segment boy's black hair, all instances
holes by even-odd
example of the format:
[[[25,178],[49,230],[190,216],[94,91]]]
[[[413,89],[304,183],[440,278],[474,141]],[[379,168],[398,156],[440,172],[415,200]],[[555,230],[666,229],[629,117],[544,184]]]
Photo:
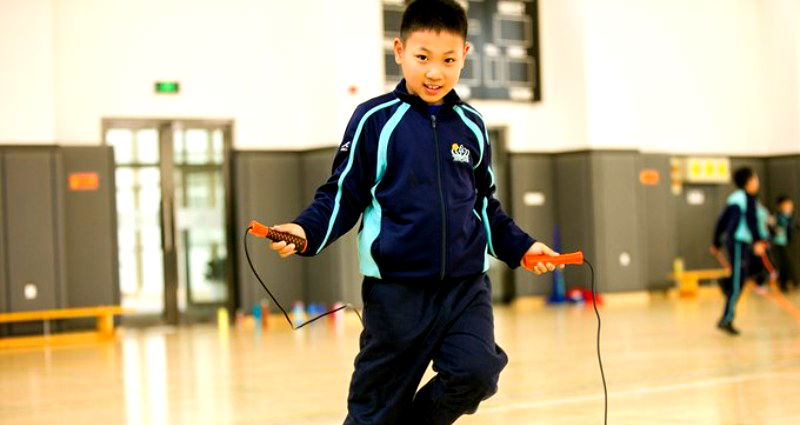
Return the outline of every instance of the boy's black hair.
[[[778,196],[776,201],[776,205],[780,206],[782,204],[787,201],[791,201],[791,199],[788,195],[784,194],[783,194],[779,196]]]
[[[749,167],[741,167],[734,171],[733,178],[735,185],[742,190],[747,183],[755,174],[754,170]]]
[[[400,36],[401,40],[405,42],[407,38],[412,32],[422,30],[432,30],[438,32],[443,31],[459,35],[466,41],[468,27],[468,23],[466,13],[464,9],[460,4],[453,0],[414,0],[409,3],[402,16]]]

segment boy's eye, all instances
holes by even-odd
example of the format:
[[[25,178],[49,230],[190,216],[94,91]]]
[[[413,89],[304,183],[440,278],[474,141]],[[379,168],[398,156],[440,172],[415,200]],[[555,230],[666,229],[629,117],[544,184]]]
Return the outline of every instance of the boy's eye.
[[[427,56],[425,55],[417,55],[416,58],[422,61],[423,61],[427,60]]]
[[[444,60],[446,61],[445,62],[449,64],[454,63],[457,61],[453,58],[448,58]]]

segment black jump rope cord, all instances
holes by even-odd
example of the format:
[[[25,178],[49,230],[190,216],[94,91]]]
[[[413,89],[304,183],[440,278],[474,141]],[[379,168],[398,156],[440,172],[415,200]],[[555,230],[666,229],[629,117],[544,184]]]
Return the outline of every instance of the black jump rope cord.
[[[363,326],[363,319],[357,308],[350,304],[349,303],[314,317],[296,326],[295,326],[286,310],[276,298],[263,281],[259,274],[257,273],[249,253],[247,242],[247,236],[252,227],[248,227],[245,231],[243,241],[244,249],[248,263],[253,273],[261,285],[275,304],[278,306],[292,330],[297,330],[306,326],[324,317],[335,313],[342,310],[349,309],[353,311],[357,315]]]
[[[593,299],[592,300],[593,307],[597,320],[596,345],[596,352],[603,386],[604,396],[604,424],[607,424],[608,408],[608,397],[607,386],[601,354],[600,338],[601,334],[601,318],[597,306],[597,298],[595,286],[595,273],[593,265],[589,261],[584,258],[584,261],[588,266],[591,272],[591,290]]]
[[[280,303],[262,280],[255,268],[249,253],[247,242],[247,235],[252,227],[248,227],[245,232],[243,241],[246,258],[251,269],[256,278],[272,300],[282,312],[287,322],[293,330],[297,330],[306,326],[328,315],[347,309],[351,310],[357,315],[363,326],[363,319],[357,308],[350,304],[346,304],[335,309],[328,311],[300,324],[295,326],[284,307]],[[601,318],[597,306],[597,299],[595,285],[595,273],[594,268],[588,260],[584,259],[584,262],[589,266],[591,273],[591,290],[593,297],[592,303],[597,320],[597,332],[596,345],[597,357],[602,379],[604,394],[604,424],[607,424],[608,400],[607,388],[600,348],[601,322]]]

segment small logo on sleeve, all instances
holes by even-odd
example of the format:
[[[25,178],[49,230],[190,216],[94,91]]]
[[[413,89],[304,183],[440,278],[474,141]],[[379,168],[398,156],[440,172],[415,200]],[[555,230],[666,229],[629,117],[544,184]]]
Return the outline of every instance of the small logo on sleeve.
[[[340,148],[340,152],[348,152],[350,148],[351,142],[352,141],[348,141],[344,143],[343,143]]]
[[[469,164],[470,160],[470,152],[467,148],[462,145],[455,143],[453,143],[451,147],[451,152],[454,162],[460,162],[464,163]]]

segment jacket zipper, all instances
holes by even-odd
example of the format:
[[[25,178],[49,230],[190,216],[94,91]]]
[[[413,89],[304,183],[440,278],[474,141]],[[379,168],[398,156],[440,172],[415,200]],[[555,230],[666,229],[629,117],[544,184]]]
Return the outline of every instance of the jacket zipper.
[[[443,190],[441,164],[439,149],[438,137],[436,127],[436,116],[431,114],[432,125],[434,137],[434,149],[437,168],[438,185],[440,200],[440,207],[442,216],[441,225],[441,261],[440,280],[443,280],[445,276],[446,264],[446,208]]]

